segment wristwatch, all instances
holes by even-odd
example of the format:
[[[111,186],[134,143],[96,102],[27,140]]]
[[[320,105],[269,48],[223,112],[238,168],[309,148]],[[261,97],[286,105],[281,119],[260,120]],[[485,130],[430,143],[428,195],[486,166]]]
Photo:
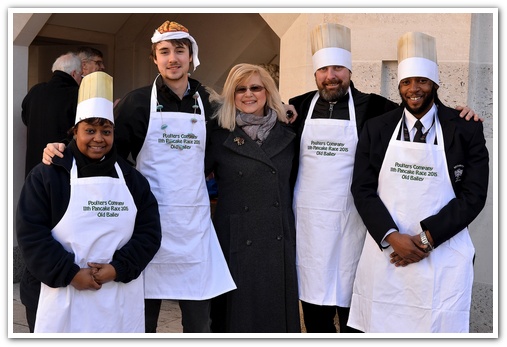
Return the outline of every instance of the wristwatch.
[[[431,245],[426,236],[425,231],[422,231],[420,234],[421,243],[428,246],[425,248],[425,252],[430,252],[434,250],[434,247]]]

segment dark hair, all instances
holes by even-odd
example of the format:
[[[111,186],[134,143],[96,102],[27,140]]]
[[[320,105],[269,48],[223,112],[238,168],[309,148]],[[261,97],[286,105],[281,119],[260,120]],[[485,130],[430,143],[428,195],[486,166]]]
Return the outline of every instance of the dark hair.
[[[78,48],[76,52],[80,57],[82,59],[89,59],[92,57],[97,56],[101,58],[103,58],[103,53],[99,50],[92,47],[86,46],[82,46]]]
[[[187,46],[189,50],[189,56],[193,56],[192,42],[187,38],[183,38],[179,39],[175,39],[165,40],[170,42],[176,47],[180,47]],[[157,44],[161,41],[154,43],[152,43],[150,55],[149,57],[152,61],[156,59],[156,50]],[[191,69],[193,66],[193,62],[192,60],[190,67]]]
[[[70,136],[72,136],[77,128],[77,125],[82,122],[92,125],[96,125],[103,126],[106,124],[108,124],[114,127],[114,123],[107,119],[100,117],[89,117],[91,118],[86,118],[79,122],[69,129],[68,134]]]

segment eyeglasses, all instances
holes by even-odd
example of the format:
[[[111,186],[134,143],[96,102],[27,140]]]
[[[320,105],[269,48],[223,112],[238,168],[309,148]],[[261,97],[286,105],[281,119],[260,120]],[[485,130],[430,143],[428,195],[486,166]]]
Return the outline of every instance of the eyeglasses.
[[[104,64],[102,60],[98,60],[88,59],[89,61],[93,62],[98,66],[103,66]]]
[[[240,86],[236,87],[235,92],[235,93],[239,94],[243,94],[247,92],[247,90],[249,90],[253,93],[257,93],[262,91],[266,88],[265,87],[257,85],[253,85],[249,87],[244,86]]]

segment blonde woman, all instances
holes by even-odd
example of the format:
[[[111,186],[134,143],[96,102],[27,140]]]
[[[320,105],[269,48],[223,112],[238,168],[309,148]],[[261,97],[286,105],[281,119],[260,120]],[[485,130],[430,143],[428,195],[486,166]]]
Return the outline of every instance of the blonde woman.
[[[206,173],[214,172],[218,187],[218,200],[213,220],[220,243],[237,288],[212,300],[212,332],[276,333],[300,332],[298,296],[295,261],[295,227],[292,209],[292,192],[289,181],[294,153],[295,134],[287,123],[286,113],[274,81],[268,72],[261,67],[249,64],[239,64],[232,68],[225,83],[222,94],[209,97],[219,105],[210,122],[206,155]]]

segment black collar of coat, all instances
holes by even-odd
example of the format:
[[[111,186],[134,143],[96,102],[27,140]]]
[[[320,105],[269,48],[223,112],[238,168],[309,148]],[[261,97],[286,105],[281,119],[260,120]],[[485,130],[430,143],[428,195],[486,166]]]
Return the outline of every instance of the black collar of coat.
[[[272,167],[271,158],[283,151],[286,147],[292,145],[296,135],[292,130],[278,121],[272,129],[267,139],[263,142],[262,146],[258,145],[256,141],[252,140],[240,127],[236,126],[235,130],[231,132],[223,144],[224,146],[237,154],[261,161],[271,166]],[[258,150],[261,147],[262,150]]]

